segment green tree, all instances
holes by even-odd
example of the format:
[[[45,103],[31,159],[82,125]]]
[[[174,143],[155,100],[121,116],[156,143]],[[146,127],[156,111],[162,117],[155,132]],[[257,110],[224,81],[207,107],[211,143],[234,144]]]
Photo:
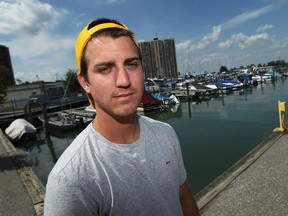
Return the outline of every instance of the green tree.
[[[276,64],[276,62],[275,61],[271,61],[267,63],[267,66],[275,66]]]
[[[2,84],[2,81],[0,84],[0,104],[3,104],[6,99],[7,93],[7,87]]]
[[[82,88],[78,81],[77,76],[77,70],[68,69],[67,74],[66,72],[65,77],[63,81],[65,88],[66,93],[76,93],[82,91]]]
[[[5,67],[0,65],[0,75],[1,73],[0,80],[0,104],[4,104],[2,103],[6,100],[7,92],[7,82],[9,75],[10,70]]]
[[[220,72],[228,72],[229,71],[226,66],[221,66],[220,68]]]

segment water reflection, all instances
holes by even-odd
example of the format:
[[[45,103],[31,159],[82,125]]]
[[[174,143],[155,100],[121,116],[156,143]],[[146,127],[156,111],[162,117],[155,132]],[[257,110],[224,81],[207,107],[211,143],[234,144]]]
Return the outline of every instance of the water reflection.
[[[50,151],[52,158],[53,163],[56,163],[58,159],[57,155],[56,155],[54,147],[53,142],[51,139],[50,135],[48,133],[44,135],[46,136],[45,137],[46,143]]]

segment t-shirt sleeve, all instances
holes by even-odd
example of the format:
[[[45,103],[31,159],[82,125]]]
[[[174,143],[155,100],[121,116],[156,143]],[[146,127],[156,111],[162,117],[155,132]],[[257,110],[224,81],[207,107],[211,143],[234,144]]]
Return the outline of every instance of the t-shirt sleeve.
[[[53,216],[57,215],[66,216],[93,215],[98,215],[97,212],[98,207],[94,205],[89,197],[79,186],[75,185],[69,181],[65,177],[59,176],[61,175],[51,173],[49,176],[48,181],[46,186],[46,190],[44,206],[44,216]]]

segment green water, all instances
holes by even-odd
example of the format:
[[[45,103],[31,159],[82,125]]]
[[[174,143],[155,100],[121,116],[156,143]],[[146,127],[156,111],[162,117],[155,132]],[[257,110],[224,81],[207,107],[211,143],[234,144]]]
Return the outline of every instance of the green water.
[[[279,126],[278,111],[277,104],[278,100],[284,101],[288,101],[288,80],[284,80],[278,79],[277,82],[264,84],[234,92],[228,95],[215,97],[209,99],[187,102],[183,102],[177,107],[173,107],[173,111],[169,110],[144,114],[153,118],[169,123],[176,131],[179,138],[188,175],[188,181],[194,193],[198,192],[257,145],[271,134],[274,128]],[[55,162],[79,132],[68,132],[62,133],[56,132],[47,137],[41,135],[42,141],[27,148],[28,154],[26,158],[41,181],[46,184],[47,177]]]

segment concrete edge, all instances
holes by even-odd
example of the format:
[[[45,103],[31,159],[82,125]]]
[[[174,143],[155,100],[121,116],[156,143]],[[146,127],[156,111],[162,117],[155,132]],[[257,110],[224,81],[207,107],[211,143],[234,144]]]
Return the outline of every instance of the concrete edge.
[[[25,166],[24,161],[19,158],[20,157],[14,157],[18,159],[16,159],[15,163],[18,168],[18,172],[21,179],[30,197],[34,207],[37,216],[40,216],[44,215],[44,206],[45,188],[42,183],[35,174],[30,167]],[[14,146],[8,139],[5,135],[1,129],[0,131],[0,138],[3,144],[5,149],[10,156],[18,156],[17,151],[17,150]]]
[[[283,133],[278,133],[274,132],[274,133],[264,140],[233,165],[227,170],[222,174],[214,180],[199,192],[195,195],[195,197],[199,210],[200,210],[204,207],[213,199],[223,190],[236,178],[252,164],[267,150],[281,137],[283,136]]]

